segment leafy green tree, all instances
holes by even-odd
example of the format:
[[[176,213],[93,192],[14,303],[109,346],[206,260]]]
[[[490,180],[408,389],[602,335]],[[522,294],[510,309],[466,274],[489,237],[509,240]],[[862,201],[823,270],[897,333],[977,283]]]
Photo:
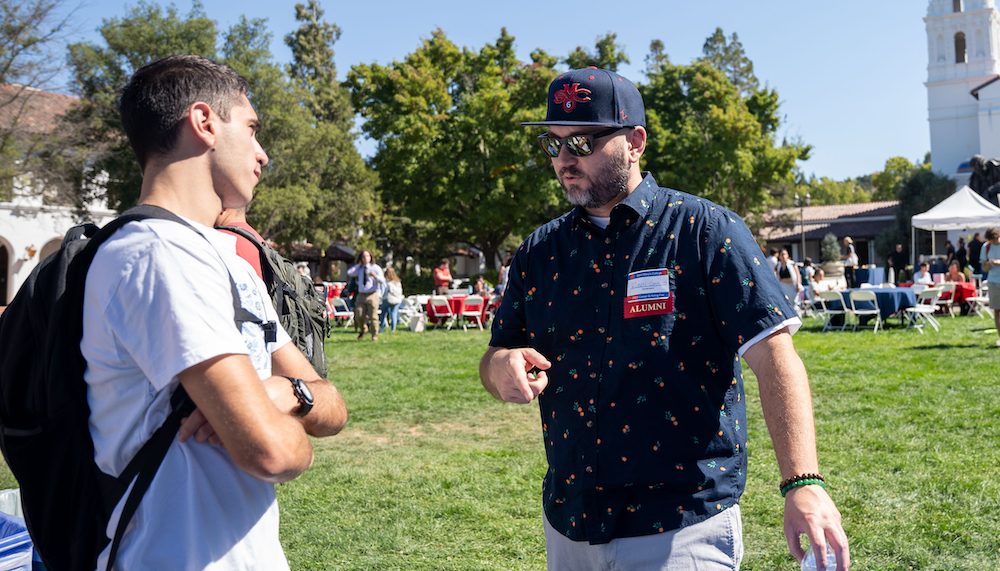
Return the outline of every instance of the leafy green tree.
[[[215,58],[216,24],[206,16],[202,4],[196,0],[186,18],[181,18],[173,4],[165,10],[156,5],[140,1],[137,6],[126,9],[125,17],[105,19],[99,30],[106,47],[84,42],[69,45],[69,63],[73,71],[73,89],[81,99],[81,104],[67,117],[75,131],[74,140],[95,142],[94,151],[82,160],[94,166],[89,172],[92,178],[107,172],[108,178],[104,184],[109,205],[119,211],[136,203],[141,189],[141,172],[122,130],[115,92],[116,88],[125,84],[132,73],[144,65],[175,53],[186,53]],[[80,189],[99,182],[91,178]]]
[[[333,241],[344,241],[353,246],[377,249],[363,228],[379,224],[371,218],[380,214],[381,206],[376,191],[377,177],[364,162],[354,145],[355,135],[350,132],[354,114],[345,90],[336,80],[332,46],[340,31],[333,25],[322,21],[323,11],[316,2],[294,7],[301,26],[286,37],[286,43],[292,48],[293,58],[286,75],[273,61],[264,22],[242,20],[225,35],[224,60],[250,81],[251,95],[263,127],[259,137],[271,159],[248,213],[250,221],[264,236],[284,244],[300,240],[310,241],[324,248]]]
[[[895,198],[900,201],[896,211],[896,224],[888,228],[877,236],[874,244],[876,252],[881,256],[885,257],[892,251],[897,243],[909,244],[911,236],[911,217],[928,210],[953,194],[956,190],[954,181],[948,177],[934,172],[927,168],[913,168],[895,187]]]
[[[773,90],[758,90],[745,99],[736,86],[718,69],[706,61],[700,60],[686,66],[665,62],[654,65],[647,75],[649,83],[639,87],[646,107],[649,141],[645,158],[647,167],[662,184],[698,194],[729,208],[744,217],[767,210],[771,201],[769,188],[790,176],[798,160],[807,160],[811,147],[799,142],[776,144],[775,137],[779,122],[777,93]]]
[[[716,28],[715,32],[708,38],[703,46],[704,60],[723,72],[744,97],[749,97],[758,91],[758,80],[754,74],[752,61],[746,56],[742,45],[734,31],[729,42],[721,28]]]
[[[579,46],[563,60],[572,69],[592,67],[617,71],[618,65],[631,63],[624,50],[624,46],[619,46],[616,42],[617,35],[609,32],[602,38],[597,39],[595,52],[589,52]]]
[[[807,192],[810,196],[810,205],[823,205],[842,204],[866,202],[871,201],[871,192],[854,179],[849,179],[842,181],[835,181],[825,177],[818,179],[813,177],[807,185],[803,185],[796,191],[801,195]]]
[[[66,14],[63,0],[5,0],[0,3],[0,200],[10,199],[14,177],[31,175],[33,190],[38,191],[45,187],[49,174],[43,169],[46,165],[38,160],[47,142],[47,133],[41,132],[25,122],[24,118],[39,99],[37,90],[46,90],[52,79],[64,68],[62,55],[56,55],[56,49],[66,32],[75,10]]]
[[[873,200],[891,200],[895,199],[897,187],[910,177],[914,170],[923,167],[913,165],[907,158],[897,156],[887,160],[883,170],[872,175],[871,182],[875,190],[872,196]]]
[[[482,250],[491,264],[501,244],[512,233],[526,232],[551,217],[564,205],[561,189],[551,173],[550,166],[534,140],[537,131],[520,127],[518,122],[543,119],[548,85],[555,76],[551,57],[537,49],[532,55],[534,64],[524,66],[515,58],[514,39],[503,29],[497,41],[478,50],[460,49],[438,29],[416,51],[388,66],[355,64],[348,76],[354,106],[365,120],[362,129],[379,144],[372,162],[379,173],[384,203],[398,205],[400,217],[428,224],[420,229],[411,224],[410,229],[419,233],[418,244],[396,242],[393,249],[402,254],[420,257],[417,245],[424,252],[462,241]]]

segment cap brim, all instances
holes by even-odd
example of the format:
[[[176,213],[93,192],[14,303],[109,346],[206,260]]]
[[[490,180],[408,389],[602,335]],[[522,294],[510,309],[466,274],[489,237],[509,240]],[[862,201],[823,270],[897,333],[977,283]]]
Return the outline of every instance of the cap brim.
[[[521,126],[590,126],[598,127],[600,126],[607,127],[617,127],[617,124],[605,122],[591,122],[569,121],[543,121],[539,122],[520,122]]]

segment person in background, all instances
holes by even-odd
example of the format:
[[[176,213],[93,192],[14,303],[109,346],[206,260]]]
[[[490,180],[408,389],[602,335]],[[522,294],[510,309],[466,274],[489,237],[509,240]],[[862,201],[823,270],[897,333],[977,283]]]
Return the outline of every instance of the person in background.
[[[988,301],[989,307],[994,313],[994,320],[999,335],[1000,333],[1000,229],[993,227],[986,230],[985,237],[987,241],[981,249],[979,259],[982,269],[986,274],[988,285]],[[998,339],[995,346],[1000,347],[1000,339]]]
[[[740,506],[747,470],[746,404],[740,355],[756,374],[762,405],[783,481],[776,486],[784,496],[784,530],[790,551],[800,561],[804,555],[798,535],[807,533],[818,557],[825,561],[827,539],[836,551],[839,571],[849,568],[849,548],[838,511],[820,478],[808,376],[790,337],[801,324],[749,229],[737,215],[704,199],[662,187],[639,167],[647,142],[644,105],[636,85],[612,71],[590,68],[560,73],[549,86],[546,121],[526,124],[544,126],[538,141],[574,209],[536,229],[515,252],[500,309],[493,320],[490,345],[479,366],[482,385],[496,399],[526,405],[538,398],[548,468],[543,482],[543,522],[549,571],[584,571],[608,569],[717,571],[738,569],[743,555]]]
[[[472,286],[472,294],[480,296],[488,300],[490,296],[486,284],[484,277],[481,274],[477,279]]]
[[[887,258],[887,266],[893,270],[893,276],[892,283],[898,283],[904,281],[904,277],[903,273],[906,269],[907,261],[902,244],[898,243]]]
[[[502,264],[502,267],[499,273],[498,279],[498,283],[495,289],[495,294],[502,296],[505,288],[508,276],[510,262],[513,257],[509,254],[504,257]]]
[[[965,272],[968,265],[968,252],[963,238],[959,238],[957,244],[955,259],[959,262],[959,271]]]
[[[930,272],[930,267],[929,262],[920,262],[918,271],[914,273],[912,282],[916,284],[933,284],[933,278]]]
[[[947,265],[951,263],[955,258],[956,251],[954,246],[950,240],[946,240],[946,258],[944,262]]]
[[[981,234],[976,232],[968,244],[968,259],[969,263],[972,267],[974,274],[982,274],[983,270],[980,263],[980,254],[984,243],[981,238]]]
[[[963,283],[967,281],[965,274],[960,269],[960,262],[956,259],[950,263],[947,271],[944,277],[944,282]]]
[[[358,292],[356,296],[354,310],[356,326],[360,329],[358,340],[363,339],[367,329],[371,331],[373,343],[378,341],[378,310],[380,303],[380,290],[386,283],[381,267],[374,263],[371,252],[366,249],[361,251],[357,258],[357,264],[348,269],[348,275],[357,278]]]
[[[769,253],[767,260],[772,271],[777,275],[778,269],[780,265],[780,261],[779,252],[776,248],[770,248]]]
[[[855,273],[855,269],[859,262],[859,259],[853,244],[853,240],[850,236],[843,238],[843,243],[848,251],[840,256],[844,264],[844,275],[848,289],[856,287]]]
[[[803,265],[800,269],[800,282],[803,288],[804,298],[807,302],[811,302],[813,298],[813,289],[812,285],[816,269],[813,265],[811,257],[804,257]]]
[[[777,275],[781,284],[781,288],[785,296],[794,306],[798,312],[800,306],[799,299],[799,293],[802,288],[800,280],[800,275],[795,263],[791,260],[787,249],[781,249],[779,257],[779,265],[777,271]]]
[[[312,279],[310,269],[308,263],[304,261],[300,261],[295,264],[296,269],[299,274],[304,276],[311,281]]]
[[[451,284],[452,278],[449,267],[450,261],[443,257],[439,262],[438,266],[434,269],[432,273],[435,285],[435,294],[440,295],[447,295],[449,289]]]
[[[401,281],[394,269],[391,267],[385,270],[385,276],[387,288],[381,306],[380,331],[384,331],[388,320],[391,326],[391,331],[395,332],[399,319],[399,308],[404,299]]]

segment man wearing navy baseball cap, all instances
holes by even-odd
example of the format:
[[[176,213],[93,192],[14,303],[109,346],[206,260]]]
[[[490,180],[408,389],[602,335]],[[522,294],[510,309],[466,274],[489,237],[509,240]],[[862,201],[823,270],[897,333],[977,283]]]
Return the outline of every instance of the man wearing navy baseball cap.
[[[783,481],[776,486],[785,499],[785,532],[792,555],[802,560],[799,534],[806,534],[821,562],[828,540],[838,558],[837,571],[849,569],[848,545],[839,514],[819,473],[810,391],[806,372],[790,338],[801,323],[744,222],[729,210],[693,195],[661,187],[638,167],[647,141],[643,100],[635,84],[611,71],[589,67],[558,75],[549,88],[546,121],[522,123],[548,129],[537,138],[574,209],[537,229],[518,249],[511,263],[504,299],[493,323],[490,347],[479,364],[482,384],[497,399],[526,404],[538,397],[549,469],[543,483],[544,523],[549,570],[737,570],[743,553],[739,499],[746,486],[747,455],[746,412],[740,357],[744,358],[758,378],[763,411],[773,441]]]

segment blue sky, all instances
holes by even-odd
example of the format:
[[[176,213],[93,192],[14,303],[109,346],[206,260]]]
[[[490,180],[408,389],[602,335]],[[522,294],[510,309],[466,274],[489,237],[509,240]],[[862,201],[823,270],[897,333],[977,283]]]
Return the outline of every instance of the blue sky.
[[[660,39],[673,63],[687,63],[700,55],[704,40],[720,26],[728,37],[735,31],[754,65],[756,77],[779,92],[783,120],[780,135],[800,139],[814,147],[811,159],[799,164],[804,173],[839,180],[880,171],[888,157],[900,156],[919,161],[929,149],[926,88],[927,51],[925,25],[927,1],[903,0],[812,2],[785,0],[663,0],[626,3],[583,0],[568,2],[509,0],[498,2],[455,0],[334,2],[321,0],[326,20],[338,24],[343,34],[334,47],[336,65],[341,79],[353,64],[366,63],[388,64],[413,52],[434,29],[441,28],[455,44],[477,49],[496,40],[503,26],[514,37],[519,58],[530,62],[530,52],[539,47],[552,55],[564,56],[580,45],[592,51],[596,39],[612,31],[632,61],[618,71],[637,82],[644,82],[644,60],[652,40]],[[296,27],[293,2],[278,0],[204,0],[206,13],[224,30],[243,16],[266,19],[274,36],[272,50],[278,62],[289,62],[290,53],[281,39]],[[110,0],[83,0],[88,3],[76,13],[77,40],[103,43],[96,31],[103,19],[122,15],[136,1]],[[181,14],[189,12],[192,0],[174,1]],[[372,144],[359,142],[363,155],[372,153]]]

